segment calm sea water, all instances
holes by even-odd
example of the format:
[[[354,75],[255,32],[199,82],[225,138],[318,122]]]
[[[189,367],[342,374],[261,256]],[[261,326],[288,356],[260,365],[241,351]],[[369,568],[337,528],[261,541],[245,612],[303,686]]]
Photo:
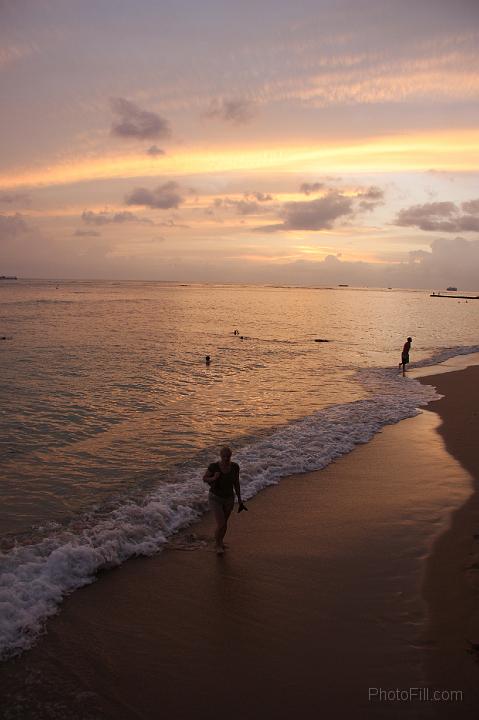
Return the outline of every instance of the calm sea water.
[[[194,520],[205,508],[206,493],[200,475],[224,442],[232,446],[241,467],[245,497],[290,473],[322,467],[357,444],[368,441],[383,425],[417,413],[416,408],[432,397],[434,392],[398,374],[397,367],[405,336],[413,335],[412,363],[428,364],[453,355],[478,350],[479,303],[430,298],[428,292],[342,288],[330,289],[97,282],[34,282],[0,283],[0,346],[0,410],[1,514],[0,600],[9,609],[0,622],[0,650],[5,655],[27,647],[64,594],[90,581],[99,568],[117,564],[133,555],[156,552],[174,531]],[[213,358],[210,366],[204,365],[207,353]]]

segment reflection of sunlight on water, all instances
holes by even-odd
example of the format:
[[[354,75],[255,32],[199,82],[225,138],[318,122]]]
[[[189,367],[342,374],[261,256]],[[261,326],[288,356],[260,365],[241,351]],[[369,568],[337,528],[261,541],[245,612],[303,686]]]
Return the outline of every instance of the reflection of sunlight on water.
[[[412,363],[432,355],[438,347],[474,343],[473,304],[440,307],[431,303],[426,293],[238,287],[182,287],[152,283],[22,283],[0,290],[0,321],[12,340],[1,349],[6,368],[1,403],[10,410],[0,416],[3,440],[0,450],[6,480],[1,490],[11,529],[76,512],[141,483],[164,477],[171,467],[227,440],[237,446],[323,408],[366,398],[369,392],[355,378],[356,368],[397,366],[399,352],[406,334],[413,334]],[[205,354],[211,354],[212,364],[205,368]],[[247,340],[232,335],[236,327]],[[314,343],[316,338],[327,339],[329,343]],[[378,390],[385,378],[377,376]]]

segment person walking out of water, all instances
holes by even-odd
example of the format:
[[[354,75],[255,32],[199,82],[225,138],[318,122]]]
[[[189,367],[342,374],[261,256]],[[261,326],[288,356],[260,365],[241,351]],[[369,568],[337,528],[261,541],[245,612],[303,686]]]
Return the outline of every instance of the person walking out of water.
[[[210,464],[202,480],[210,486],[209,495],[209,505],[214,515],[216,523],[215,540],[216,551],[218,555],[223,555],[225,547],[223,542],[227,529],[228,519],[234,507],[234,492],[238,499],[238,513],[248,508],[242,503],[239,477],[240,469],[238,464],[231,461],[232,452],[229,447],[223,447],[220,452],[220,461]]]
[[[405,375],[406,365],[409,364],[409,354],[412,342],[412,338],[408,337],[403,347],[401,358],[401,362],[398,364],[400,368],[402,364],[402,368],[403,376]]]

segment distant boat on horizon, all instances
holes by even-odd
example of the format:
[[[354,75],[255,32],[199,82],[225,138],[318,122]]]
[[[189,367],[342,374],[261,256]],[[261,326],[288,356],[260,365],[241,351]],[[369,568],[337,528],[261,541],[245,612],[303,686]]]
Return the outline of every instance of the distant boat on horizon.
[[[457,291],[457,287],[452,286],[448,286],[446,290],[451,292],[455,292]]]
[[[0,275],[0,280],[16,280],[18,279],[17,276],[10,276],[2,275],[1,277]]]
[[[349,287],[349,285],[347,284],[338,284],[338,287]]]

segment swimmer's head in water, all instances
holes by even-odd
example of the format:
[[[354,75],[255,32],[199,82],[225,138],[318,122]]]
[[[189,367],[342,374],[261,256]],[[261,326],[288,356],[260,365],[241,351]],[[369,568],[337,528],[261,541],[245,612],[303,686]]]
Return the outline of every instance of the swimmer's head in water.
[[[228,461],[230,460],[232,455],[232,450],[227,446],[225,446],[221,448],[220,452],[220,456],[222,460]]]

